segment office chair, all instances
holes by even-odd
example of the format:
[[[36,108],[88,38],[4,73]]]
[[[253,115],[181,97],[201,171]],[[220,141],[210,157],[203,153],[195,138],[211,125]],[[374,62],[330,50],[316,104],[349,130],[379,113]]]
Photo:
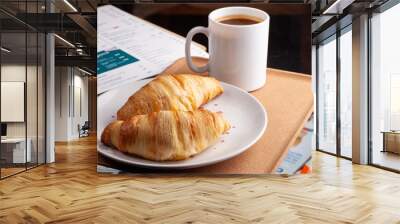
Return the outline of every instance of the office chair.
[[[83,137],[87,137],[89,135],[89,131],[90,127],[89,121],[85,121],[85,122],[80,128],[80,125],[78,125],[79,138]]]

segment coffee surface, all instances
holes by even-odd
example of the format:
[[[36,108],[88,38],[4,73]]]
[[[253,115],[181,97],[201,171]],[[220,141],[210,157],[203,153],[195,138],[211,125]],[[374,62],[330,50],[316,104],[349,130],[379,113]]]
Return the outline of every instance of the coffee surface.
[[[256,17],[254,17],[243,15],[231,15],[233,16],[228,16],[218,19],[218,22],[225,24],[234,25],[249,25],[256,24],[262,22],[262,20]]]

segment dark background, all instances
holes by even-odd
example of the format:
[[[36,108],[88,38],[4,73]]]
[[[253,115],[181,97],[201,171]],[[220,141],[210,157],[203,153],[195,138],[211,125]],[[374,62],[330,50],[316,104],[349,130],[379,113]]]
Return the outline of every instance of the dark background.
[[[309,4],[284,4],[250,3],[234,4],[226,3],[192,3],[188,4],[178,3],[137,3],[135,4],[113,4],[116,6],[130,13],[181,35],[185,36],[192,27],[199,26],[207,26],[208,22],[208,14],[215,9],[228,6],[246,6],[258,8],[266,12],[270,15],[270,27],[268,57],[268,67],[282,69],[302,73],[311,74],[311,9]],[[201,35],[196,35],[197,36],[193,39],[207,47],[207,38]]]

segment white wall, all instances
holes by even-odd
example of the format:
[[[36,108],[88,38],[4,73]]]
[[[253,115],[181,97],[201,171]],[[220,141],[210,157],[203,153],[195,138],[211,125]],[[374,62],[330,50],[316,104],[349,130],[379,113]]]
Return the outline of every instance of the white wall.
[[[69,110],[69,104],[68,102],[69,98],[68,94],[69,90],[68,90],[70,82],[69,71],[68,67],[56,67],[55,70],[55,141],[68,141],[69,135],[68,137],[69,127],[68,122]]]
[[[55,87],[56,85],[55,98],[55,141],[70,141],[79,137],[78,128],[78,124],[83,125],[88,119],[88,78],[81,72],[78,69],[70,67],[56,67],[56,80]]]
[[[26,72],[25,68],[29,74],[36,74],[36,67],[28,65],[26,69],[25,65],[12,64],[4,64],[1,68],[1,81],[13,81],[26,82],[25,78]],[[37,100],[36,98],[36,80],[30,78],[28,74],[28,78],[27,97],[27,105],[31,109],[27,112],[36,111]],[[7,122],[7,137],[25,137],[25,122]],[[36,130],[36,123],[37,117],[36,113],[27,113],[27,118],[28,122],[32,122],[35,124],[28,124],[28,128],[31,127]],[[8,108],[2,108],[2,110],[6,110]],[[29,135],[30,131],[28,129],[28,135]],[[34,86],[35,88],[28,88]]]
[[[44,102],[44,75],[41,66],[37,67],[28,65],[27,67],[23,64],[2,64],[1,69],[1,81],[13,81],[24,82],[26,85],[26,107],[22,108],[24,114],[26,109],[27,120],[22,122],[7,122],[7,138],[25,138],[25,134],[29,140],[30,146],[32,153],[33,162],[36,162],[36,153],[40,154],[38,155],[39,163],[44,163],[45,132]],[[8,110],[11,108],[1,108],[1,110]]]
[[[75,119],[73,125],[76,128],[78,124],[83,125],[85,121],[88,121],[88,80],[87,76],[75,75],[75,79],[74,84],[76,88],[75,89],[75,93],[76,95],[79,88],[80,92],[80,99],[77,99],[77,94],[75,97],[76,102],[75,105],[79,104],[78,103],[77,100],[81,101],[79,106],[81,107],[81,112],[79,111],[77,106],[75,106]],[[74,136],[78,136],[77,128],[74,129]]]
[[[18,81],[25,82],[25,65],[21,66],[23,65],[13,64],[15,65],[2,65],[1,68],[1,81]],[[7,123],[7,137],[25,137],[25,123],[23,122],[10,122],[12,123]],[[0,109],[4,110],[7,108],[2,108]]]

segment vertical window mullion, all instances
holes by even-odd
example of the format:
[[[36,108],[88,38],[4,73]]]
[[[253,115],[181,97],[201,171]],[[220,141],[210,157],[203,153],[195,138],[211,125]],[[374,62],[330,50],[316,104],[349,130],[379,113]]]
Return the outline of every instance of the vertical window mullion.
[[[44,132],[43,136],[44,142],[44,159],[43,164],[47,163],[47,155],[48,149],[47,147],[49,143],[48,142],[47,136],[48,132],[47,128],[48,124],[47,117],[48,116],[47,111],[47,104],[48,106],[47,99],[48,99],[47,92],[48,94],[47,85],[48,87],[47,80],[48,70],[47,65],[48,67],[47,60],[48,60],[47,55],[48,48],[47,44],[49,43],[48,39],[50,34],[46,31],[44,31],[44,42],[42,42],[44,48],[42,60],[44,59],[44,64],[42,63],[43,68],[42,69],[42,86],[44,83],[44,93],[42,93],[42,95],[44,94],[44,98],[43,103],[44,101],[44,107],[41,108],[44,109],[44,117],[41,118],[44,119]],[[49,12],[48,7],[50,2],[46,1],[44,2],[45,8],[44,10],[46,14],[47,13]],[[58,77],[61,78],[61,76]]]
[[[340,95],[341,91],[340,89],[341,79],[341,75],[340,54],[340,39],[341,33],[339,29],[338,29],[336,33],[336,152],[337,156],[341,157],[341,122],[340,105],[341,99]]]
[[[40,165],[39,164],[39,68],[39,33],[37,30],[36,35],[36,166]],[[39,1],[37,0],[36,3],[36,13],[39,14]]]
[[[316,85],[316,117],[315,115],[316,119],[315,121],[316,123],[316,149],[319,149],[319,112],[320,114],[319,107],[319,44],[317,44],[316,47],[316,60],[316,73],[315,71],[316,77],[316,81],[315,79]]]
[[[24,110],[25,130],[25,170],[27,170],[28,155],[27,152],[28,147],[27,134],[28,130],[27,125],[28,127],[27,110],[27,85],[28,77],[27,79],[28,67],[28,26],[25,22],[25,79],[24,98]],[[27,21],[27,0],[25,2],[25,21]]]
[[[367,81],[368,85],[367,90],[368,106],[367,104],[368,112],[367,111],[368,115],[367,114],[368,120],[367,128],[368,130],[368,150],[367,163],[369,164],[373,164],[373,156],[372,135],[372,85],[371,81],[372,75],[372,66],[371,62],[372,50],[372,40],[371,42],[372,37],[371,28],[372,13],[370,10],[368,13],[367,28],[368,26],[367,35],[367,44],[368,48],[367,59],[367,67],[368,65],[367,74]]]

